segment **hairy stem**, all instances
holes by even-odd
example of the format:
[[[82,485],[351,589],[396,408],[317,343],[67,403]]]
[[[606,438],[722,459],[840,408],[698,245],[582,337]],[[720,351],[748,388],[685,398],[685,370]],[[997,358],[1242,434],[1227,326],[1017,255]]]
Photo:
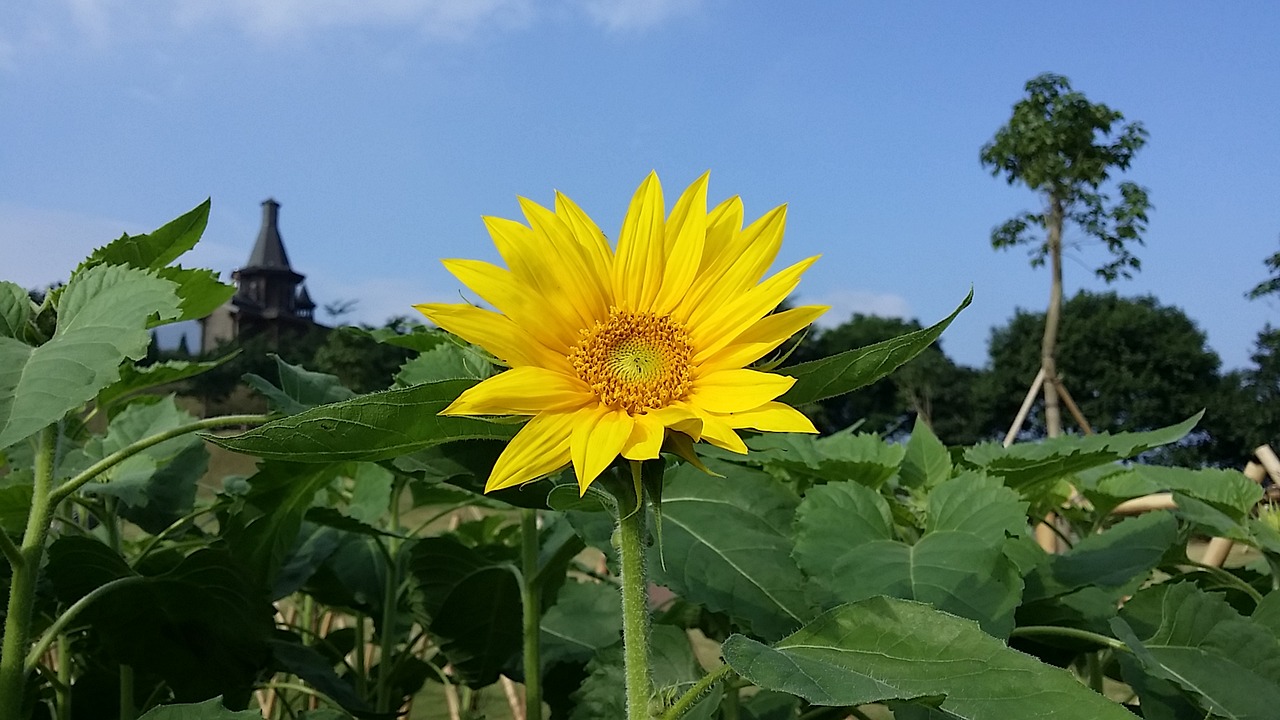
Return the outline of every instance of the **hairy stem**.
[[[537,520],[537,511],[532,509],[521,509],[522,556],[521,587],[523,614],[523,659],[525,679],[525,720],[541,720],[542,701],[541,697],[540,630],[541,614],[541,579],[538,570],[538,554],[539,550]]]
[[[675,703],[666,710],[661,717],[661,720],[678,720],[686,714],[701,698],[708,691],[717,683],[733,672],[730,666],[726,664],[705,675],[694,685],[680,696]]]
[[[637,509],[629,513],[619,508],[618,537],[621,568],[624,654],[627,706],[627,720],[650,720],[649,704],[652,693],[652,683],[649,662],[649,621],[647,597],[647,582],[644,557],[645,512],[643,506],[643,495],[637,495]],[[640,463],[632,462],[633,477],[639,477]]]
[[[40,432],[36,453],[32,500],[19,552],[19,561],[12,561],[12,570],[4,629],[3,644],[0,648],[0,718],[16,718],[20,716],[27,674],[24,661],[34,607],[37,579],[54,505],[51,501],[54,463],[58,432],[58,424],[52,424]]]
[[[1076,628],[1052,626],[1022,626],[1014,629],[1011,633],[1011,637],[1054,636],[1089,641],[1105,647],[1126,652],[1131,652],[1124,642],[1111,637]]]

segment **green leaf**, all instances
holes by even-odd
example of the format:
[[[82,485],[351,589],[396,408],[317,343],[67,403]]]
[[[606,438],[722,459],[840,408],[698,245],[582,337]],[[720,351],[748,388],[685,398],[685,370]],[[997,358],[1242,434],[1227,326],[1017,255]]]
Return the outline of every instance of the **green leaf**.
[[[279,388],[259,375],[250,373],[244,377],[245,383],[265,396],[273,409],[288,415],[294,415],[315,407],[347,400],[355,396],[354,392],[342,385],[335,375],[312,371],[285,362],[279,355],[271,354],[277,366],[280,383]]]
[[[820,482],[849,480],[874,488],[880,486],[897,472],[905,453],[905,446],[887,443],[876,435],[850,432],[843,432],[820,438],[798,434],[771,434],[755,439],[752,447],[768,454],[764,462],[767,466],[784,470],[791,475],[811,478]]]
[[[1053,556],[1048,564],[1040,566],[1027,576],[1026,599],[1031,600],[1061,595],[1087,587],[1120,590],[1145,579],[1150,571],[1159,564],[1167,551],[1179,538],[1176,519],[1169,512],[1151,512],[1141,516],[1125,519],[1104,532],[1084,537],[1066,553]]]
[[[334,669],[334,665],[315,649],[306,645],[294,634],[278,631],[267,642],[271,650],[278,671],[294,675],[342,706],[348,712],[364,717],[374,715],[372,706],[365,702],[350,684],[339,677]],[[389,719],[396,717],[394,713],[386,713],[382,715]]]
[[[1153,493],[1171,491],[1209,504],[1228,515],[1237,523],[1243,522],[1263,496],[1262,488],[1238,471],[1212,468],[1193,469],[1167,466],[1136,465],[1122,471],[1109,474],[1081,485],[1089,497],[1100,497],[1112,503]]]
[[[797,695],[816,705],[852,706],[895,699],[938,698],[940,709],[964,719],[1049,718],[1056,720],[1133,720],[1127,710],[1086,688],[1066,671],[1043,664],[981,631],[976,624],[910,601],[878,597],[834,608],[771,648],[741,635],[732,635],[721,647],[726,663],[758,687]]]
[[[212,361],[197,362],[176,360],[160,362],[145,366],[126,363],[120,367],[120,379],[98,393],[97,402],[100,407],[108,406],[124,397],[143,390],[180,381],[218,367],[240,354],[239,350]]]
[[[421,585],[424,609],[430,618],[428,630],[465,683],[472,687],[483,687],[496,681],[501,671],[519,655],[522,644],[522,608],[518,575],[514,567],[503,563],[495,563],[452,538],[426,538],[415,545],[411,552],[410,568]]]
[[[398,332],[396,328],[388,327],[369,329],[351,326],[344,327],[343,331],[367,337],[379,343],[401,347],[420,352],[426,352],[445,342],[451,342],[450,336],[445,332],[422,325],[412,325],[408,333]]]
[[[76,270],[72,278],[98,265],[126,265],[140,269],[156,269],[164,267],[192,248],[201,237],[207,224],[211,202],[207,199],[195,208],[149,234],[133,236],[126,235],[96,250]]]
[[[622,622],[618,591],[616,587],[604,583],[567,581],[561,588],[554,605],[547,609],[541,621],[542,661],[546,667],[562,661],[588,662],[599,651],[620,642]]]
[[[900,482],[905,488],[928,488],[947,480],[951,475],[951,462],[950,453],[932,431],[927,423],[917,416],[916,422],[905,448],[905,453],[899,471]]]
[[[395,384],[404,386],[455,379],[469,379],[482,380],[492,375],[493,366],[487,356],[470,347],[463,347],[450,342],[441,343],[411,359],[402,366],[395,377]]]
[[[18,285],[7,281],[0,281],[0,337],[12,338],[21,341],[25,341],[27,325],[30,321],[35,309],[30,297],[25,289]]]
[[[151,342],[146,327],[149,316],[175,317],[178,303],[172,284],[149,273],[120,266],[100,266],[74,276],[63,292],[54,337],[36,349],[12,338],[0,337],[0,450],[26,438],[98,395],[99,391],[119,379],[119,366],[125,358],[140,359]]]
[[[209,455],[202,442],[194,433],[171,439],[147,449],[114,466],[98,477],[99,482],[86,485],[82,491],[90,495],[109,495],[120,499],[120,514],[151,534],[158,533],[193,509],[198,482],[208,468]],[[194,417],[177,407],[173,396],[168,396],[157,403],[131,405],[111,420],[105,435],[92,438],[80,452],[84,466],[98,461],[140,440],[194,422]]]
[[[57,539],[49,547],[49,556],[46,574],[59,601],[68,604],[74,603],[97,588],[109,582],[136,574],[119,554],[104,543],[92,538],[77,536],[65,536]]]
[[[1026,504],[996,480],[969,472],[939,485],[929,497],[925,535],[912,546],[895,539],[890,509],[880,494],[854,483],[834,483],[809,490],[796,515],[796,558],[805,571],[842,601],[860,601],[880,594],[928,602],[943,610],[979,621],[987,632],[1004,638],[1013,628],[1013,613],[1021,598],[1022,583],[1019,572],[1004,552],[1006,536],[1024,534]]]
[[[654,687],[661,705],[668,706],[685,690],[705,675],[694,654],[688,637],[684,631],[670,626],[657,626],[652,628],[649,644]],[[602,718],[625,718],[625,678],[621,646],[615,646],[598,654],[587,666],[589,674],[573,697],[576,704],[569,720],[598,720]],[[718,707],[720,694],[714,690],[696,704],[684,718],[710,720]]]
[[[261,720],[261,713],[256,711],[233,711],[226,709],[222,704],[220,696],[199,703],[179,704],[156,706],[144,714],[139,720]]]
[[[11,471],[0,479],[0,532],[6,532],[14,536],[21,536],[26,526],[33,495],[33,481],[29,470]]]
[[[373,461],[388,459],[437,444],[467,439],[509,439],[520,427],[464,417],[448,417],[437,414],[475,382],[470,380],[450,380],[362,395],[346,401],[317,407],[267,424],[236,436],[204,436],[211,442],[234,451],[266,458],[311,462],[327,462],[357,460]]]
[[[1235,720],[1258,720],[1275,717],[1275,708],[1280,707],[1280,642],[1267,628],[1240,615],[1219,595],[1205,593],[1190,583],[1172,583],[1139,591],[1121,610],[1121,617],[1112,621],[1113,632],[1131,648],[1144,669],[1154,676],[1174,683],[1197,698],[1203,707],[1215,714]]]
[[[1203,415],[1203,411],[1179,424],[1146,432],[1099,433],[1087,436],[1064,436],[1033,443],[1014,444],[1006,448],[996,443],[985,443],[971,447],[963,454],[966,463],[1004,480],[1007,485],[1024,493],[1033,486],[1116,461],[1131,458],[1151,449],[1177,441],[1186,436]]]
[[[265,667],[270,656],[264,639],[272,628],[274,609],[263,594],[256,592],[236,562],[223,551],[203,548],[182,559],[175,568],[164,574],[120,587],[100,596],[79,615],[113,657],[143,673],[153,674],[165,680],[179,702],[222,694],[246,701],[256,679]]]
[[[665,569],[652,550],[649,565],[655,582],[666,585],[682,597],[716,611],[724,611],[762,637],[779,637],[814,616],[805,594],[805,581],[791,556],[790,524],[798,499],[762,472],[724,464],[715,468],[727,477],[710,477],[685,464],[668,473],[663,500]]]
[[[163,267],[156,270],[157,276],[177,284],[177,294],[181,301],[179,315],[171,319],[164,319],[155,325],[204,318],[228,301],[237,292],[234,286],[222,283],[215,272],[205,269],[187,269],[179,267]]]
[[[796,378],[796,384],[778,400],[791,405],[800,405],[851,392],[883,378],[921,352],[936,340],[960,312],[972,302],[972,290],[951,315],[930,327],[862,348],[845,352],[818,360],[778,369],[776,373]]]

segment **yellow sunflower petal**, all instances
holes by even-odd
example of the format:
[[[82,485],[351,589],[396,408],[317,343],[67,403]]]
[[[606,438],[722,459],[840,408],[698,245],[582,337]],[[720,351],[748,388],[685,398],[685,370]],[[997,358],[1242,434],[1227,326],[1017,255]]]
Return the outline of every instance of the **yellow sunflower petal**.
[[[740,233],[744,217],[744,209],[742,201],[737,195],[724,201],[707,214],[707,235],[705,240],[704,253],[699,265],[699,277],[722,259]]]
[[[549,347],[569,349],[577,341],[582,323],[575,312],[566,317],[561,311],[567,309],[566,305],[546,302],[540,292],[516,278],[513,273],[486,262],[474,260],[444,260],[443,264],[450,273],[498,310]]]
[[[581,491],[584,495],[587,488],[618,456],[632,434],[634,419],[625,412],[598,406],[581,410],[574,414],[574,427],[571,438],[571,458]]]
[[[795,264],[777,273],[760,284],[733,298],[699,323],[690,323],[688,328],[691,340],[697,349],[693,363],[699,363],[724,347],[773,310],[796,288],[803,272],[817,260],[816,256]]]
[[[766,432],[783,432],[814,433],[818,432],[807,416],[784,403],[770,402],[758,408],[744,412],[734,413],[725,417],[725,421],[733,428],[748,428]]]
[[[583,243],[578,240],[570,226],[552,211],[524,198],[519,198],[521,208],[535,233],[545,240],[548,262],[546,267],[554,286],[565,291],[565,297],[576,311],[583,326],[589,326],[605,314],[612,303],[612,293],[608,292],[607,277],[599,274]]]
[[[654,302],[652,310],[655,314],[666,315],[685,297],[697,274],[706,238],[706,201],[709,173],[703,173],[682,195],[673,209],[665,228],[664,268],[661,286]]]
[[[740,454],[747,454],[747,448],[740,437],[732,427],[720,417],[714,414],[706,412],[698,412],[703,424],[701,439],[723,449]]]
[[[612,282],[613,252],[606,237],[593,220],[568,197],[558,192],[555,197],[555,212],[569,227],[577,241],[582,245],[585,254],[600,280],[605,296],[612,298]]]
[[[695,380],[693,390],[688,399],[688,404],[700,410],[721,414],[735,413],[753,409],[773,400],[788,390],[795,382],[794,378],[746,369],[734,369],[715,372]]]
[[[700,415],[685,403],[681,402],[649,411],[643,416],[660,422],[663,426],[686,435],[695,440],[700,439],[702,430],[702,420]]]
[[[700,372],[708,373],[720,370],[744,367],[754,362],[773,350],[797,332],[808,326],[827,310],[829,306],[802,306],[766,316],[757,322],[736,338],[730,344],[698,364]]]
[[[625,459],[641,461],[658,458],[666,435],[665,427],[662,422],[645,414],[634,418],[635,423],[630,436],[624,444],[621,454]]]
[[[532,481],[563,467],[570,462],[570,437],[573,431],[575,414],[569,413],[545,413],[531,419],[514,437],[500,455],[492,470],[485,489],[486,493]]]
[[[413,305],[430,320],[443,329],[483,348],[496,357],[512,366],[540,366],[567,374],[573,373],[567,357],[546,347],[525,330],[504,315],[469,305],[455,304],[428,304]]]
[[[663,276],[663,256],[665,248],[664,227],[664,206],[662,192],[656,173],[650,173],[635,193],[624,219],[616,253],[613,278],[618,307],[623,310],[642,311],[649,309],[657,295]]]
[[[679,315],[691,324],[699,324],[731,300],[754,286],[766,272],[775,259],[780,248],[785,228],[786,206],[780,206],[750,225],[732,242],[719,262],[703,271],[692,286]]]
[[[539,367],[524,366],[510,369],[485,380],[465,391],[440,414],[447,415],[536,415],[546,411],[562,412],[581,408],[598,401],[588,386],[576,377]]]

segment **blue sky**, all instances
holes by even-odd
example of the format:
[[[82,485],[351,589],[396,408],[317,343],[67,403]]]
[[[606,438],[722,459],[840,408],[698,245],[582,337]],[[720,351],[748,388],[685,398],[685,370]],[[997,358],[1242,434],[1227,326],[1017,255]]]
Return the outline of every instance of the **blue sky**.
[[[1076,88],[1144,123],[1152,136],[1126,177],[1149,187],[1155,205],[1138,278],[1113,286],[1124,295],[1151,294],[1188,312],[1229,367],[1244,366],[1257,330],[1280,319],[1280,304],[1246,301],[1242,294],[1266,276],[1261,260],[1277,250],[1280,224],[1280,4],[1171,2],[987,3],[738,2],[700,0],[9,0],[0,11],[0,277],[33,287],[64,278],[81,256],[122,231],[146,232],[212,196],[211,224],[193,260],[228,273],[247,259],[267,196],[281,202],[281,230],[293,261],[319,303],[358,298],[357,320],[379,322],[421,301],[458,299],[459,284],[440,268],[440,257],[496,258],[480,216],[519,217],[516,195],[550,204],[554,188],[571,196],[612,235],[638,182],[656,168],[671,198],[709,168],[713,201],[738,193],[752,219],[784,201],[790,207],[781,265],[818,252],[824,257],[804,278],[799,300],[832,303],[831,324],[857,311],[936,320],[949,312],[973,285],[976,300],[943,338],[944,350],[963,363],[982,365],[989,331],[1020,307],[1041,310],[1047,301],[1048,272],[1029,268],[1025,253],[992,251],[989,230],[1010,215],[1039,205],[1031,193],[991,177],[978,163],[978,150],[1006,120],[1027,79],[1047,70],[1068,76]],[[1091,272],[1105,257],[1099,250],[1078,254],[1065,265],[1067,290],[1104,288]]]

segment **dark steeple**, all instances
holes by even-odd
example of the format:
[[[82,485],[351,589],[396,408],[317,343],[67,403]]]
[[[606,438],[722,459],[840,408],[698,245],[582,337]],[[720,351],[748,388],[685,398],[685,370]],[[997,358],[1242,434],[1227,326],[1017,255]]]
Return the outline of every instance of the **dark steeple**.
[[[278,228],[278,216],[280,204],[270,197],[262,203],[263,212],[261,229],[248,261],[242,270],[255,269],[275,269],[292,270]]]

